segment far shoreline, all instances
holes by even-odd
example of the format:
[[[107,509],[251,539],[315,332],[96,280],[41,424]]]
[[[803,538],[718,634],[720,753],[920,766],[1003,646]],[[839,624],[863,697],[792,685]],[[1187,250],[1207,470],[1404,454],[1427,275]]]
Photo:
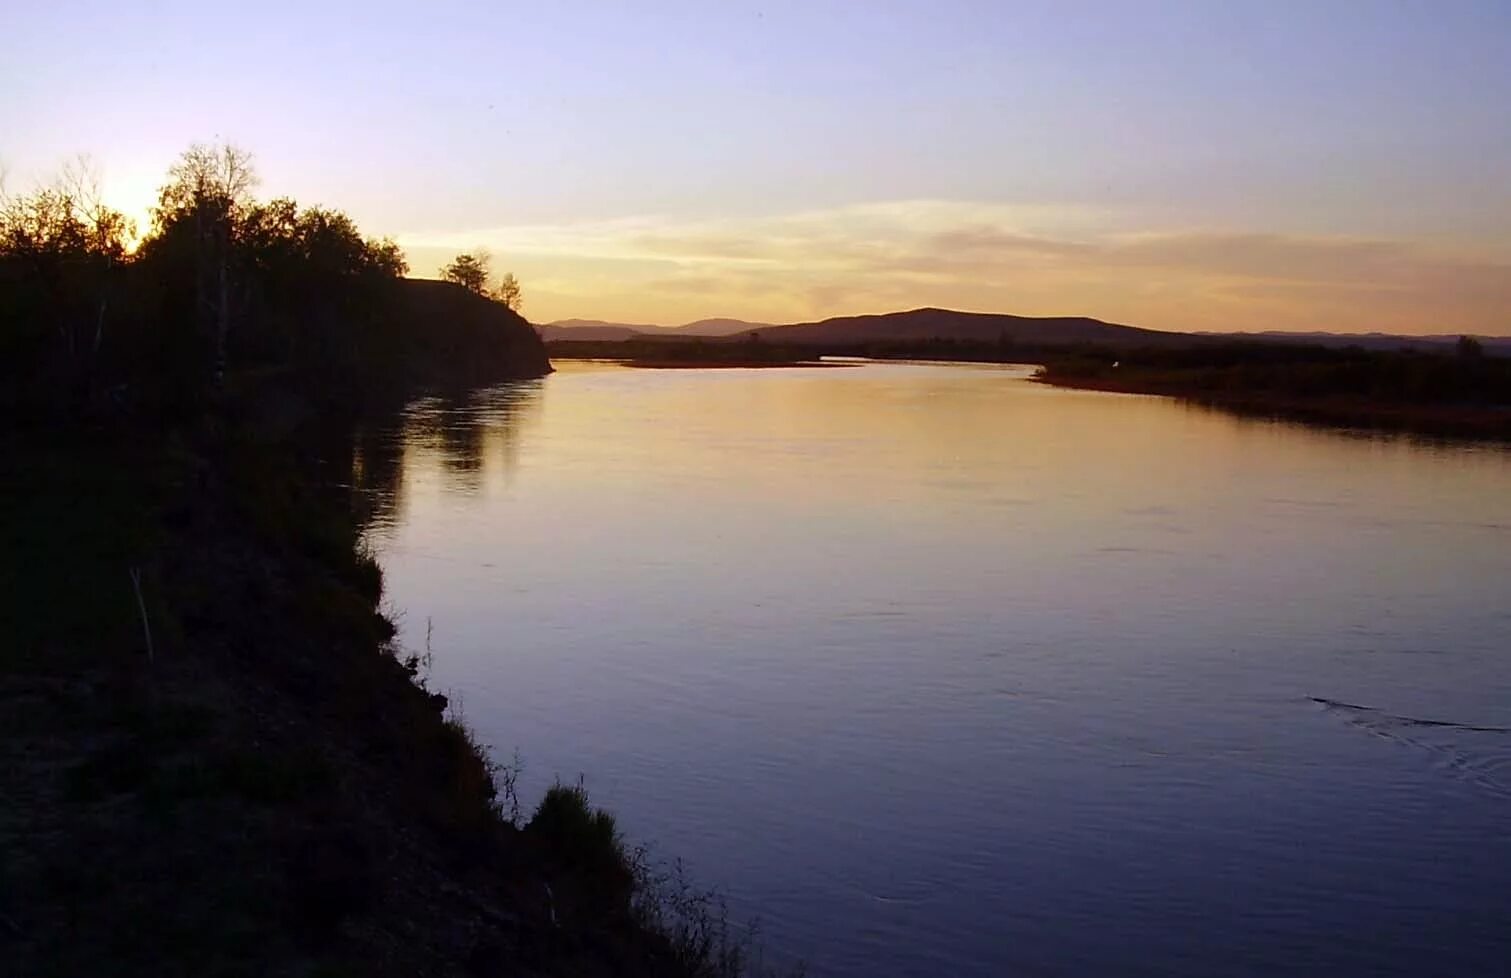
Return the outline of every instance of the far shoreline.
[[[1284,419],[1316,426],[1351,428],[1443,438],[1511,442],[1511,410],[1465,405],[1394,403],[1344,396],[1310,398],[1260,393],[1215,393],[1139,377],[1135,372],[1123,377],[1055,375],[1043,367],[1031,380],[1043,385],[1065,389],[1169,397],[1246,416]]]
[[[645,360],[625,359],[618,362],[625,366],[643,369],[772,369],[795,368],[846,368],[860,366],[856,363],[811,361],[778,362],[762,361],[728,361],[706,362],[666,360]]]
[[[760,369],[783,368],[830,368],[859,366],[859,362],[827,361],[821,358],[787,359],[757,359],[739,358],[701,359],[691,358],[683,359],[662,357],[644,358],[632,356],[564,355],[558,349],[551,358],[557,362],[608,363],[628,367],[647,369]]]

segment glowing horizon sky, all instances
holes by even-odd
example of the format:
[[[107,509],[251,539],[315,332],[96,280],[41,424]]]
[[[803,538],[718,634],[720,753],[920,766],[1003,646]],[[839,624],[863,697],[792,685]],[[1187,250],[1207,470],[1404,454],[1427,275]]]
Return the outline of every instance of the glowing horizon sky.
[[[1082,314],[1161,329],[1266,329],[1511,334],[1511,5],[1503,2],[998,2],[794,3],[286,4],[218,10],[202,4],[34,3],[6,14],[7,58],[0,62],[0,160],[15,191],[85,151],[101,165],[112,204],[143,215],[172,160],[191,142],[227,139],[254,152],[265,195],[341,207],[369,234],[398,238],[416,275],[429,275],[453,253],[482,244],[521,279],[532,321],[574,317],[668,324],[713,316],[792,321],[930,305],[1025,314]]]

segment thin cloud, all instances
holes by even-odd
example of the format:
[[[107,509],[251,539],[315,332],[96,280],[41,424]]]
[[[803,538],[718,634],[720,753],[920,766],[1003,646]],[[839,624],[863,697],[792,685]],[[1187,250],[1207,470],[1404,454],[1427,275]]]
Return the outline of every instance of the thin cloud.
[[[1172,329],[1386,329],[1407,332],[1504,331],[1511,318],[1511,264],[1498,255],[1449,253],[1410,241],[1221,230],[1157,230],[1127,233],[1127,216],[1093,208],[922,200],[876,203],[774,216],[703,222],[651,216],[578,224],[536,225],[402,236],[411,252],[486,245],[511,268],[550,275],[552,300],[572,307],[534,310],[537,316],[582,315],[657,321],[720,315],[777,321],[930,304],[1040,314],[1075,312]],[[631,308],[604,308],[610,298]]]

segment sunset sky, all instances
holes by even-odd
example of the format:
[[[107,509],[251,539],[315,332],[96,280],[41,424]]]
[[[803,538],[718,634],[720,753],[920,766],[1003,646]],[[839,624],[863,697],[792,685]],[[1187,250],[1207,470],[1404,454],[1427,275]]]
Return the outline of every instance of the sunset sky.
[[[10,190],[25,189],[80,151],[93,155],[115,206],[142,215],[173,158],[190,142],[226,139],[254,151],[265,195],[342,207],[369,233],[398,238],[418,275],[430,275],[451,253],[482,244],[521,279],[531,320],[579,317],[669,324],[713,315],[786,322],[929,305],[1024,314],[1083,314],[1162,329],[1266,329],[1511,334],[1511,4],[1505,1],[998,2],[656,2],[178,4],[21,2],[6,10],[0,76],[0,156]]]

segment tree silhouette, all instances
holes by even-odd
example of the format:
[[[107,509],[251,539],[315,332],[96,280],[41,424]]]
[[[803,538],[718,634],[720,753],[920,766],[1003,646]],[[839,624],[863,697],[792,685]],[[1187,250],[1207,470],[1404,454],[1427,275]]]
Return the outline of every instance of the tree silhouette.
[[[523,305],[522,288],[513,273],[504,273],[496,288],[490,289],[489,284],[492,274],[492,256],[486,249],[477,248],[469,252],[460,254],[440,269],[440,275],[443,280],[457,284],[476,294],[499,302],[515,312]]]
[[[514,274],[510,272],[503,275],[497,288],[494,293],[494,298],[511,310],[518,312],[523,302],[521,286]]]
[[[450,263],[441,269],[440,274],[443,279],[462,286],[479,295],[485,294],[491,274],[491,257],[488,252],[482,249],[476,249],[472,252],[460,254]]]
[[[104,339],[111,297],[135,227],[130,220],[102,202],[97,171],[86,156],[67,166],[53,183],[24,195],[0,194],[0,260],[21,272],[38,304],[37,318],[50,324],[79,395],[87,397],[94,365]]]
[[[169,183],[162,188],[154,217],[156,234],[164,237],[178,227],[192,228],[196,269],[195,286],[197,312],[206,332],[213,337],[213,383],[217,389],[223,384],[232,309],[233,258],[244,218],[252,202],[251,194],[258,182],[250,153],[230,144],[192,144],[169,170]]]

